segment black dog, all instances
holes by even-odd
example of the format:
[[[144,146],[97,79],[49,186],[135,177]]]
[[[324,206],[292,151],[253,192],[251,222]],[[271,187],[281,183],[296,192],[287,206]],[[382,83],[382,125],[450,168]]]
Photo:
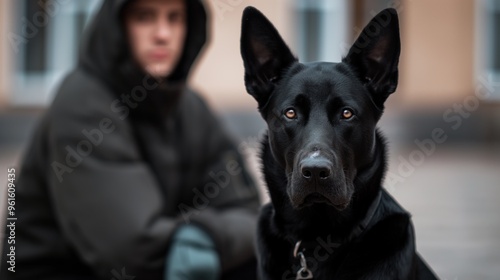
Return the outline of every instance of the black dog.
[[[394,9],[385,9],[369,23],[341,63],[299,63],[286,45],[273,25],[255,8],[249,7],[243,12],[241,46],[241,53],[244,61],[246,90],[257,100],[260,113],[268,125],[268,132],[263,142],[262,154],[263,170],[272,202],[263,207],[259,222],[258,239],[259,276],[265,279],[437,279],[416,252],[413,227],[409,214],[395,202],[381,186],[386,168],[386,143],[375,127],[383,112],[384,102],[397,88],[400,47],[398,16]]]

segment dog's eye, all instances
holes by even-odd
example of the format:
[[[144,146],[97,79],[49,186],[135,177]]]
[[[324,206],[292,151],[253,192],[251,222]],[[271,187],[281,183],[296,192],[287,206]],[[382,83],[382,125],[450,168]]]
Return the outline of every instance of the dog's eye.
[[[352,110],[348,109],[344,109],[342,113],[342,118],[345,119],[349,119],[353,117],[354,116],[354,112],[353,114]]]
[[[298,116],[297,115],[294,109],[287,109],[285,112],[285,116],[289,119],[294,119]]]

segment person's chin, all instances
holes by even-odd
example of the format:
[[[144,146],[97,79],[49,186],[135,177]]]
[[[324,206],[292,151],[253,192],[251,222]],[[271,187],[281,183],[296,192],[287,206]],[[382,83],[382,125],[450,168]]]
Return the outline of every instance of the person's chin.
[[[173,68],[168,65],[156,63],[151,63],[153,64],[149,64],[146,68],[146,72],[150,74],[152,76],[158,79],[165,78],[169,76],[172,72]]]

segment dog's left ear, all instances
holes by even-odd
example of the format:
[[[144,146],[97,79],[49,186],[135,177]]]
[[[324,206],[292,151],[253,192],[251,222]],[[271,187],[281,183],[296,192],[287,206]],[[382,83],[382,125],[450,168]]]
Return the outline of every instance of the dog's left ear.
[[[373,99],[381,108],[389,95],[396,90],[398,82],[398,66],[400,51],[400,46],[399,23],[397,11],[391,8],[382,11],[373,18],[364,29],[349,51],[348,55],[342,61],[354,67],[360,78],[371,90],[374,94]]]
[[[276,83],[280,80],[283,73],[287,67],[297,60],[293,55],[274,26],[260,11],[253,7],[248,7],[243,11],[241,37],[241,54],[243,59],[245,71],[245,83],[247,92],[255,98],[261,108],[266,104],[273,90]]]

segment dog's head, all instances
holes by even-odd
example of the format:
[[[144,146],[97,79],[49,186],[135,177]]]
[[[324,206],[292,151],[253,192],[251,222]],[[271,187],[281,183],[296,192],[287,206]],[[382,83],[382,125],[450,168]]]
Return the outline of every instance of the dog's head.
[[[316,62],[312,63],[299,63],[269,20],[255,8],[247,7],[242,15],[241,52],[245,69],[245,82],[247,91],[257,100],[259,109],[268,126],[268,135],[271,152],[277,163],[284,168],[288,179],[287,193],[292,205],[297,209],[316,203],[326,203],[341,211],[348,206],[355,191],[354,181],[359,170],[370,164],[373,158],[377,122],[381,117],[385,101],[389,95],[395,91],[398,83],[398,65],[400,46],[398,17],[395,9],[387,9],[376,15],[364,29],[349,51],[346,57],[339,63]]]

